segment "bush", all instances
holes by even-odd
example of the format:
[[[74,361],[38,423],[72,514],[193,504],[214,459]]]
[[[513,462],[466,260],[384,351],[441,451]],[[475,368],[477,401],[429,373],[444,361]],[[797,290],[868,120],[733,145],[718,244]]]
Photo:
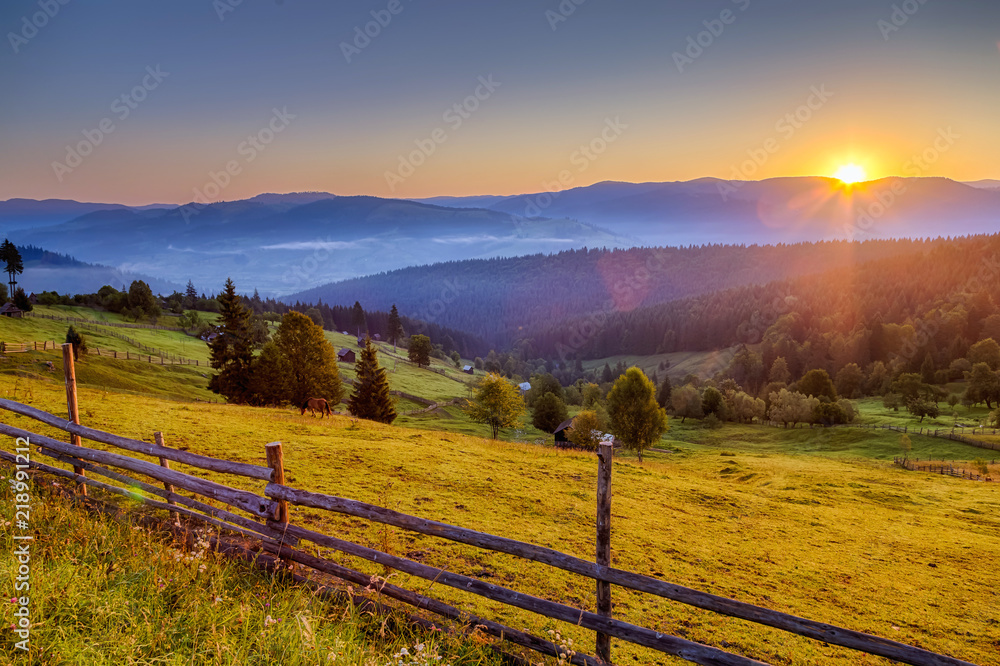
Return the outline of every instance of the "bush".
[[[72,344],[74,360],[78,360],[80,353],[86,353],[87,347],[85,339],[72,325],[68,328],[64,342]]]
[[[562,399],[557,396],[554,393],[548,392],[536,400],[533,412],[532,422],[535,427],[545,432],[553,433],[559,425],[568,418],[568,414],[566,406]]]
[[[715,413],[711,413],[705,417],[703,421],[704,425],[710,429],[716,429],[721,428],[722,424],[721,420],[717,417]]]

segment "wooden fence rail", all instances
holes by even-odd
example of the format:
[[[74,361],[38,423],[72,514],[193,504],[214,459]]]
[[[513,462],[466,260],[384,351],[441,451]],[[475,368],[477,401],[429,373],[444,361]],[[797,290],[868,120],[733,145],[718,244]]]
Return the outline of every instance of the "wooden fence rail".
[[[50,315],[33,312],[27,312],[23,315],[28,316],[57,321],[61,321],[83,325],[94,325],[124,328],[156,330],[171,331],[184,331],[179,327],[170,327],[147,324],[101,321],[89,319],[65,316]]]
[[[153,507],[187,516],[237,533],[255,535],[278,557],[350,580],[369,582],[371,577],[292,548],[300,539],[437,583],[595,631],[599,636],[612,637],[648,647],[700,664],[734,666],[758,665],[762,662],[596,613],[527,594],[323,534],[288,522],[288,504],[331,511],[530,560],[587,577],[610,590],[614,584],[833,644],[919,666],[972,666],[967,662],[885,639],[687,588],[562,553],[548,548],[409,515],[357,501],[285,486],[280,442],[265,446],[269,467],[216,459],[94,430],[20,403],[0,399],[0,409],[29,417],[76,436],[164,460],[268,482],[262,496],[178,471],[158,463],[71,444],[0,422],[0,434],[26,438],[39,454],[79,469],[79,474],[31,460],[32,467],[142,501]],[[488,632],[545,654],[558,655],[558,648],[548,641],[487,620],[481,622]],[[462,615],[451,606],[404,589],[385,585],[379,589],[388,596],[454,619]],[[177,488],[207,497],[249,514],[249,518],[177,493]],[[579,653],[572,663],[594,666],[605,661]],[[156,486],[107,468],[116,468],[156,480]],[[84,470],[120,483],[124,488],[83,476]],[[598,646],[601,657],[610,657],[610,642],[603,647],[599,637]],[[0,458],[15,463],[14,456],[0,451]],[[610,499],[610,461],[608,457],[607,495]]]
[[[983,476],[977,472],[969,471],[963,468],[957,470],[953,464],[942,464],[936,465],[928,464],[920,465],[918,461],[895,457],[894,464],[912,471],[923,471],[935,474],[945,475],[972,480],[981,481],[979,480],[992,481],[991,476]]]
[[[120,351],[97,347],[88,347],[86,351],[87,354],[126,360],[138,360],[160,365],[191,365],[200,366],[200,360],[185,358],[145,345],[126,336],[114,334],[113,332],[106,332],[151,353],[144,354],[128,351]],[[21,353],[33,351],[55,350],[60,346],[53,341],[33,341],[24,343],[0,342],[0,354]]]

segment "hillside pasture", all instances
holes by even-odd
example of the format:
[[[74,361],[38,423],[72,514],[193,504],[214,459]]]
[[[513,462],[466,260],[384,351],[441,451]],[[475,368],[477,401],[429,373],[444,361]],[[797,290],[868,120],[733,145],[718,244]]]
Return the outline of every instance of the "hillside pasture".
[[[864,455],[862,442],[822,442],[823,431],[748,428],[707,432],[703,440],[666,442],[676,453],[648,453],[643,464],[625,452],[615,460],[612,533],[613,565],[695,588],[947,653],[983,665],[1000,663],[1000,635],[994,611],[1000,600],[987,568],[1000,544],[1000,485],[910,472]],[[411,514],[554,548],[592,560],[597,462],[592,454],[356,421],[341,416],[321,421],[292,411],[186,403],[82,389],[81,410],[88,425],[149,441],[153,430],[164,431],[168,444],[215,456],[262,464],[265,442],[283,441],[289,485],[379,504]],[[593,582],[516,559],[308,509],[294,509],[292,521],[434,565],[593,611]],[[883,660],[615,588],[615,616],[777,664],[883,664]],[[392,572],[390,582],[438,596],[463,608],[539,634],[556,627],[590,650],[594,634]],[[31,380],[33,405],[58,413],[66,407],[59,383]],[[621,663],[676,663],[671,659],[614,641],[615,660]],[[385,571],[331,552],[326,555],[364,571],[385,576]],[[5,415],[16,426],[45,431],[27,419]],[[835,430],[836,438],[870,436],[862,430]]]

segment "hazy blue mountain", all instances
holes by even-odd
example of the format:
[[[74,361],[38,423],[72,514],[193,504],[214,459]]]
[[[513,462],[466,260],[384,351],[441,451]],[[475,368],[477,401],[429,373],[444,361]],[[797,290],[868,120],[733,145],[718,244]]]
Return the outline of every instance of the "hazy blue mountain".
[[[29,243],[73,254],[82,260],[115,266],[121,270],[151,274],[183,285],[190,278],[201,291],[217,290],[227,277],[232,277],[241,291],[257,289],[264,295],[285,294],[332,281],[414,265],[479,257],[510,256],[588,246],[620,247],[629,244],[629,240],[571,219],[529,219],[499,211],[448,208],[407,201],[361,196],[343,197],[322,193],[303,193],[291,195],[265,195],[249,200],[161,209],[139,210],[125,207],[90,212],[60,224],[11,232],[11,239],[20,244]]]
[[[712,244],[775,244],[827,240],[952,236],[994,232],[1000,219],[1000,190],[992,189],[993,180],[966,184],[942,178],[890,178],[849,186],[830,178],[798,177],[739,182],[707,178],[684,182],[640,183],[604,182],[554,193],[545,192],[512,196],[436,197],[425,202],[361,196],[339,196],[328,192],[268,193],[245,200],[204,205],[127,207],[122,205],[16,199],[0,203],[0,229],[13,240],[73,254],[82,260],[183,284],[192,279],[200,290],[213,291],[229,276],[242,289],[280,296],[332,282],[417,265],[481,258],[545,254],[583,247],[678,246]]]
[[[11,230],[56,224],[90,213],[103,210],[120,210],[127,209],[125,205],[105,203],[89,203],[58,199],[37,200],[18,198],[0,201],[0,232],[5,233]]]
[[[479,196],[466,196],[462,197],[448,196],[442,196],[419,199],[409,199],[416,202],[446,207],[463,208],[488,208],[507,198],[506,196],[492,195],[481,195]]]
[[[489,209],[527,216],[540,215],[575,219],[632,237],[645,244],[754,243],[794,242],[842,238],[881,238],[989,233],[995,230],[1000,219],[1000,194],[988,180],[969,185],[942,178],[887,178],[848,187],[833,178],[797,177],[740,182],[706,178],[685,182],[643,183],[604,182],[551,194],[544,192],[520,195],[489,204]],[[453,198],[448,205],[463,206],[463,198]],[[468,205],[478,204],[483,197],[469,197]]]
[[[19,246],[24,266],[24,272],[18,278],[18,284],[28,292],[56,291],[61,294],[94,293],[105,285],[110,285],[118,289],[127,288],[135,280],[143,280],[156,292],[168,294],[176,290],[183,290],[181,285],[154,277],[120,270],[115,268],[82,262],[71,256],[46,250],[32,246]]]

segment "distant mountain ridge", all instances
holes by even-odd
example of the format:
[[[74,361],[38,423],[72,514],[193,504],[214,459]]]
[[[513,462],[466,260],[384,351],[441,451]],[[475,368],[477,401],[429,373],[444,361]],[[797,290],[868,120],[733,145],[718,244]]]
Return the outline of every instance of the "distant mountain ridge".
[[[299,193],[290,195],[268,194],[246,200],[143,210],[121,206],[87,211],[62,223],[47,222],[7,231],[12,240],[72,253],[81,260],[115,266],[124,271],[149,273],[183,285],[190,278],[200,290],[215,291],[230,276],[247,293],[257,289],[265,295],[286,294],[326,282],[418,264],[478,257],[519,255],[593,245],[620,247],[630,244],[630,240],[575,220],[552,218],[530,219],[495,210],[450,208],[402,200],[362,196],[338,196],[325,193]],[[0,224],[6,220],[0,203]]]
[[[553,193],[536,192],[490,201],[484,196],[433,198],[439,205],[458,206],[488,205],[488,209],[524,215],[548,215],[571,218],[637,239],[637,244],[670,245],[713,243],[773,243],[858,238],[933,237],[944,234],[965,235],[993,232],[1000,221],[1000,191],[993,189],[1000,181],[980,181],[966,184],[943,178],[886,178],[848,186],[830,177],[792,177],[750,181],[727,181],[710,177],[683,182],[658,182],[636,183],[607,181]]]
[[[413,266],[471,259],[557,253],[568,249],[680,246],[711,244],[778,244],[843,239],[925,238],[993,233],[1000,221],[1000,191],[991,180],[962,183],[943,178],[888,178],[849,186],[832,178],[796,177],[739,182],[705,178],[684,182],[604,182],[557,192],[539,192],[510,196],[483,195],[409,200],[337,195],[329,192],[265,193],[245,200],[166,207],[14,199],[0,203],[0,229],[13,240],[72,254],[82,260],[183,283],[192,278],[198,287],[211,292],[231,276],[240,289],[271,295],[285,295],[337,281]]]

